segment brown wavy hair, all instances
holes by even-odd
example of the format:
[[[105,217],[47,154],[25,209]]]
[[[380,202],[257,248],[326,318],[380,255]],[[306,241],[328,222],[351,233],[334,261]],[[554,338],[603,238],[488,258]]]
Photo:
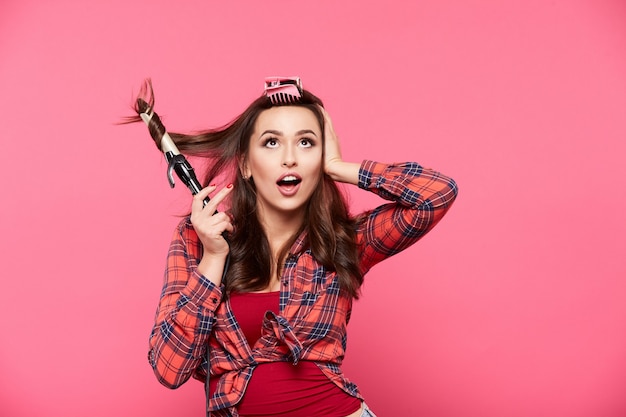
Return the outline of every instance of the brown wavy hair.
[[[235,186],[230,196],[230,210],[233,220],[234,230],[228,237],[230,248],[230,260],[224,283],[227,295],[230,291],[244,292],[257,291],[268,287],[271,281],[272,270],[280,271],[291,246],[302,232],[306,232],[306,245],[311,251],[313,257],[327,269],[337,273],[340,287],[356,299],[364,277],[359,266],[356,239],[356,221],[350,216],[345,198],[335,183],[327,174],[323,174],[319,184],[306,205],[304,221],[300,228],[279,251],[276,265],[272,265],[273,257],[268,239],[258,217],[255,186],[253,179],[244,179],[239,164],[247,158],[251,138],[258,116],[265,110],[275,106],[264,94],[250,104],[244,112],[225,126],[189,134],[168,132],[182,154],[207,158],[209,167],[204,178],[203,187],[213,183],[216,178],[225,178]],[[305,89],[298,103],[280,104],[308,108],[316,117],[322,133],[322,146],[325,143],[323,105],[320,99]],[[151,93],[150,108],[154,103],[154,97]]]

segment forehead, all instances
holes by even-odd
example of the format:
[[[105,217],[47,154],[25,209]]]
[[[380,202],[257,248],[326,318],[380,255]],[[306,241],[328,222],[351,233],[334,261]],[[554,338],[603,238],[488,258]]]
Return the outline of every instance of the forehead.
[[[255,133],[261,133],[267,130],[273,130],[289,134],[305,129],[312,130],[320,135],[321,129],[318,120],[314,112],[307,108],[298,106],[278,106],[262,111],[259,115],[255,124]]]

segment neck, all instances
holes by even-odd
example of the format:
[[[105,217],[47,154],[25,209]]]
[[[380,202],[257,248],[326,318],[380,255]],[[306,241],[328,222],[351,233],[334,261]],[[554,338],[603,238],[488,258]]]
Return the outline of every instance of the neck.
[[[284,259],[278,259],[286,254],[283,250],[289,250],[285,246],[299,230],[303,221],[304,215],[287,215],[283,213],[274,213],[270,216],[266,211],[263,215],[259,218],[268,240],[272,256],[271,271],[271,282],[267,289],[269,291],[275,291],[280,289],[280,283],[281,265]]]
[[[294,236],[302,226],[304,219],[304,210],[297,213],[269,213],[266,211],[261,211],[260,222],[266,234],[274,255],[278,252],[287,241]]]

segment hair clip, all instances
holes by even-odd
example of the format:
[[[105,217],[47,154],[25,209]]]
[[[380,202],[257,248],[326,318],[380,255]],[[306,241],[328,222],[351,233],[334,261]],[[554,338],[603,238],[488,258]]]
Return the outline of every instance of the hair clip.
[[[278,77],[269,77],[265,78],[265,94],[270,100],[272,104],[288,104],[296,102],[300,100],[302,96],[302,84],[299,77]]]

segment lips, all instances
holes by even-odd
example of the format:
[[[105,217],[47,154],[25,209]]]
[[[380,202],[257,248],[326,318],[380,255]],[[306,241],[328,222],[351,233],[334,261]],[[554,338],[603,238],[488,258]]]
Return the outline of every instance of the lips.
[[[290,196],[295,194],[299,188],[300,183],[302,182],[302,178],[298,174],[292,173],[286,173],[280,177],[276,183],[281,193],[286,196]]]

